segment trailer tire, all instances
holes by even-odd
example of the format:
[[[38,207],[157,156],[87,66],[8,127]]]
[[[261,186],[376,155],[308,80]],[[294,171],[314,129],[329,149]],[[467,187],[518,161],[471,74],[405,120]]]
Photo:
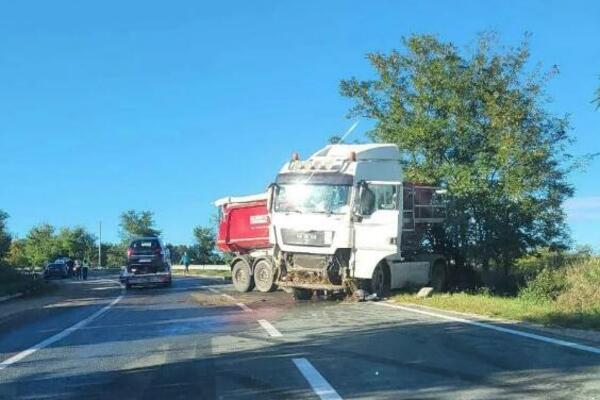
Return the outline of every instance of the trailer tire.
[[[271,292],[276,289],[275,280],[275,276],[272,264],[266,259],[262,258],[257,261],[254,265],[254,271],[253,275],[256,288],[261,292],[268,293],[266,292]]]
[[[237,291],[242,293],[247,292],[252,290],[254,286],[254,282],[250,267],[248,263],[243,259],[238,259],[234,264],[232,268],[232,282],[234,287]]]
[[[312,298],[313,294],[313,290],[300,288],[294,288],[293,291],[294,299],[297,300],[309,300]]]
[[[443,292],[446,288],[447,280],[447,276],[446,265],[444,261],[438,260],[433,264],[431,271],[431,275],[430,284],[433,288],[435,292]]]
[[[380,262],[376,267],[373,273],[371,281],[371,292],[377,294],[378,297],[385,297],[389,294],[390,290],[390,274],[389,269],[386,263]]]

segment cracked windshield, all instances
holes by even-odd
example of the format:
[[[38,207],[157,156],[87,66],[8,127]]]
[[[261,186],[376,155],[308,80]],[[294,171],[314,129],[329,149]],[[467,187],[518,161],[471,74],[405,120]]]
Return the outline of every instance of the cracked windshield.
[[[600,399],[600,13],[599,0],[448,1],[270,0],[0,1],[0,400],[341,399]]]

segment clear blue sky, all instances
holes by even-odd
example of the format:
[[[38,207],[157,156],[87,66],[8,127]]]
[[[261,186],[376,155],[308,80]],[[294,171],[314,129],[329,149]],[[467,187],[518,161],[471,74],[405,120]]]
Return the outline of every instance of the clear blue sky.
[[[128,208],[153,210],[168,242],[191,242],[193,225],[206,224],[213,210],[212,201],[223,196],[261,192],[293,150],[305,156],[324,145],[328,137],[344,131],[352,124],[344,117],[350,103],[338,94],[338,80],[354,75],[366,78],[372,74],[364,53],[399,47],[401,37],[414,33],[432,33],[468,48],[479,31],[497,30],[506,45],[517,44],[525,31],[531,32],[532,60],[548,67],[557,64],[562,72],[549,86],[553,112],[571,114],[576,154],[600,150],[600,115],[590,103],[600,80],[600,1],[256,1],[172,2],[131,1],[71,2],[57,1],[1,2],[0,14],[0,208],[10,213],[9,229],[22,238],[30,227],[43,221],[59,226],[80,224],[96,232],[97,222],[103,220],[105,239],[117,240],[118,215]],[[572,176],[578,196],[569,204],[570,220],[575,240],[600,247],[600,162],[595,162],[586,173]],[[370,125],[363,120],[356,132],[357,138]]]

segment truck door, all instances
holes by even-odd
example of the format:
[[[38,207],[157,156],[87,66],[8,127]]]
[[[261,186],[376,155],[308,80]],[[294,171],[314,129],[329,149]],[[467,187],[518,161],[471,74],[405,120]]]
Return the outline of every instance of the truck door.
[[[379,261],[385,257],[398,253],[400,240],[399,234],[400,212],[402,197],[402,188],[400,182],[363,182],[359,187],[355,205],[354,232],[354,276],[358,278],[370,278],[375,267]]]

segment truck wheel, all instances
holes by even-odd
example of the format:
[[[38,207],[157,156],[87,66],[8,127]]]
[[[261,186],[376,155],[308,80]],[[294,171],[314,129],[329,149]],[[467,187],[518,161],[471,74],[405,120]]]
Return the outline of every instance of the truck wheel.
[[[441,292],[445,290],[447,277],[445,263],[442,261],[437,261],[433,266],[431,272],[431,281],[430,283],[433,288],[435,292]]]
[[[390,278],[389,271],[386,264],[379,263],[375,269],[372,276],[371,283],[371,292],[376,294],[380,297],[384,297],[388,295],[390,290]]]
[[[254,266],[254,273],[253,275],[256,288],[261,292],[269,292],[273,291],[276,287],[274,280],[274,274],[272,265],[268,261],[264,259],[260,259]]]
[[[309,289],[295,288],[293,290],[294,299],[297,300],[308,300],[312,299],[313,291]]]
[[[254,282],[251,273],[250,267],[245,260],[239,259],[241,260],[236,261],[232,269],[232,282],[235,288],[239,292],[247,292],[252,290],[254,286]]]

